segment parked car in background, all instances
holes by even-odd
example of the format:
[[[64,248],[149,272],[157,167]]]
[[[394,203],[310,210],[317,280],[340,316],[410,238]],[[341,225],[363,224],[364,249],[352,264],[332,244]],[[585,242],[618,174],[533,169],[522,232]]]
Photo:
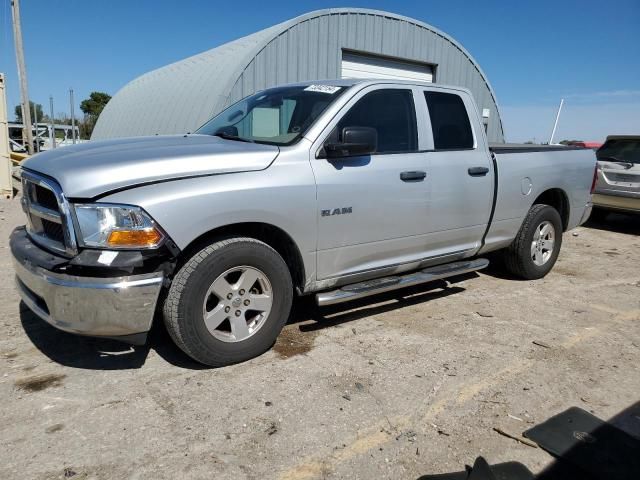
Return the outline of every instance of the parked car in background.
[[[485,268],[489,262],[480,256],[500,249],[510,272],[523,279],[539,279],[547,274],[557,260],[564,232],[582,224],[589,215],[596,162],[594,152],[580,147],[488,144],[481,115],[468,89],[405,81],[342,80],[291,85],[261,91],[227,108],[191,135],[159,136],[93,142],[38,154],[23,164],[23,200],[28,226],[15,229],[11,239],[18,289],[26,305],[47,322],[69,332],[139,342],[146,338],[156,311],[162,312],[168,330],[177,345],[197,361],[217,367],[246,360],[269,349],[287,321],[294,295],[314,294],[320,307]]]
[[[594,208],[593,217],[601,218],[609,211],[616,211],[628,213],[640,213],[640,135],[635,136],[625,135],[613,135],[607,137],[606,141],[596,153],[598,167],[596,183],[593,196],[593,202]]]

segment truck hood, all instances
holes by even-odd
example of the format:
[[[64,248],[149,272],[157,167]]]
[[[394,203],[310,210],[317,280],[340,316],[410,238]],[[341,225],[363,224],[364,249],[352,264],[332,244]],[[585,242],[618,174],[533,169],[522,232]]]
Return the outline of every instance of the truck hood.
[[[25,168],[56,179],[68,198],[91,198],[115,190],[152,182],[206,175],[262,170],[268,167],[278,155],[279,149],[275,146],[242,142],[205,135],[174,135],[164,136],[140,137],[88,142],[72,146],[62,147],[38,154],[21,164]]]

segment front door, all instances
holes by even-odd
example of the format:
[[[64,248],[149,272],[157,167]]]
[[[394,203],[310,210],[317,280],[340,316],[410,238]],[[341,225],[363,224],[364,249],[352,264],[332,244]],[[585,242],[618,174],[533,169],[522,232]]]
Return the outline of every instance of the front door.
[[[382,88],[370,87],[357,94],[345,107],[345,113],[330,125],[331,133],[324,141],[339,141],[344,127],[369,127],[377,130],[378,140],[377,150],[374,154],[340,159],[311,158],[311,162],[317,182],[318,223],[317,278],[320,280],[373,270],[386,266],[403,264],[421,259],[425,251],[426,220],[428,205],[427,181],[424,176],[427,171],[427,156],[419,151],[414,94],[421,94],[419,89],[386,86]]]

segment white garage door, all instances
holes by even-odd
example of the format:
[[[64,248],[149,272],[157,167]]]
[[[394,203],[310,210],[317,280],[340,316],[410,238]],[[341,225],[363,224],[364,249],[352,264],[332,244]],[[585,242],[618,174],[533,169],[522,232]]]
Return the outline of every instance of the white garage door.
[[[342,59],[342,78],[372,78],[409,80],[425,82],[433,82],[433,71],[431,66],[412,63],[372,56],[370,56],[348,52],[343,52]]]

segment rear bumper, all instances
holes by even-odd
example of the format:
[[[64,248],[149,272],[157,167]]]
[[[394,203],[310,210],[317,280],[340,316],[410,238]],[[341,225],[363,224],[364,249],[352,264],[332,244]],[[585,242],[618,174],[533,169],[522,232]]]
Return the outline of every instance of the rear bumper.
[[[143,341],[151,326],[164,276],[162,272],[107,278],[74,276],[53,272],[34,264],[24,253],[25,249],[15,243],[22,241],[31,242],[28,238],[21,239],[13,237],[11,248],[16,277],[17,289],[24,303],[38,316],[56,328],[69,332],[84,335],[115,338],[136,343]],[[32,250],[37,247],[32,246],[26,250]]]
[[[626,212],[631,212],[640,213],[640,197],[613,195],[609,195],[594,193],[592,196],[592,200],[595,207]]]

